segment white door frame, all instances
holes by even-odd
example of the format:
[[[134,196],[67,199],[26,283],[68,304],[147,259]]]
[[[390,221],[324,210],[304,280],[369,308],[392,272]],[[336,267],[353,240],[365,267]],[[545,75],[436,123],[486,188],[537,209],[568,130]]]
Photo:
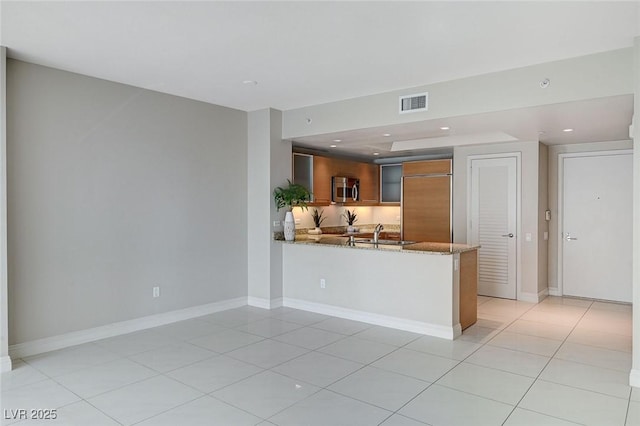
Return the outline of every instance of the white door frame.
[[[558,208],[557,237],[557,272],[558,294],[560,296],[564,295],[563,288],[563,238],[564,232],[563,225],[564,177],[564,160],[567,158],[586,157],[590,157],[633,154],[633,149],[626,149],[622,150],[592,151],[584,152],[562,153],[558,155],[558,195],[557,204]]]
[[[467,158],[467,166],[466,170],[467,174],[467,206],[466,211],[467,219],[466,223],[467,233],[467,244],[471,244],[471,234],[470,232],[472,220],[471,208],[472,196],[471,192],[472,184],[472,176],[471,169],[472,161],[482,159],[512,158],[516,157],[516,300],[523,300],[521,289],[521,257],[522,249],[520,236],[522,232],[521,225],[521,195],[522,191],[521,178],[521,152],[509,152],[502,153],[475,155],[469,155]]]
[[[7,270],[8,266],[7,247],[7,187],[6,170],[7,166],[6,153],[6,47],[0,45],[0,372],[10,371],[12,368],[12,363],[8,351],[8,280]]]

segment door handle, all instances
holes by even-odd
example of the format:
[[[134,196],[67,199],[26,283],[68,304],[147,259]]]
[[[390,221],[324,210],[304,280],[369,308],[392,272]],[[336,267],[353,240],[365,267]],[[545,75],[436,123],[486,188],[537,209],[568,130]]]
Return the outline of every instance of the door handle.
[[[514,236],[514,234],[513,233],[509,233],[509,234],[500,235],[503,237],[513,238]]]
[[[565,239],[568,241],[573,241],[578,239],[575,237],[571,237],[569,232],[568,234],[567,232]]]

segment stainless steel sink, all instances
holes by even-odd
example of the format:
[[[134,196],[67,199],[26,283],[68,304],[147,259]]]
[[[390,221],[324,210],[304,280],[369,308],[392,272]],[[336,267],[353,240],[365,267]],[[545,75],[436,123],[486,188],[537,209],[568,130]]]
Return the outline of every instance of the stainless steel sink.
[[[401,240],[397,240],[379,239],[377,243],[372,239],[355,239],[355,243],[371,244],[388,245],[393,245],[400,246],[412,244],[416,243],[415,241]]]

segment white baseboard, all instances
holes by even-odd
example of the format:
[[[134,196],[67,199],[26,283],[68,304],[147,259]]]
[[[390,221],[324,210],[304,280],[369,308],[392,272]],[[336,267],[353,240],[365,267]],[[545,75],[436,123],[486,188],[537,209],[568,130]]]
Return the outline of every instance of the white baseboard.
[[[548,288],[543,290],[536,294],[536,293],[521,292],[518,297],[518,300],[533,303],[538,303],[543,300],[543,299],[549,295],[549,290]]]
[[[283,298],[272,299],[268,299],[248,296],[247,301],[247,305],[265,309],[274,309],[283,306]]]
[[[640,388],[640,370],[636,369],[632,369],[630,372],[629,381],[629,385],[638,388]]]
[[[452,340],[462,334],[461,325],[457,324],[451,327],[406,319],[344,308],[335,306],[289,298],[283,298],[283,306],[294,308],[347,319],[403,330]]]
[[[270,308],[268,309],[274,309],[279,308],[283,306],[283,298],[281,297],[279,298],[270,300]]]
[[[247,305],[247,297],[238,298],[157,314],[78,331],[63,334],[12,345],[9,348],[9,355],[13,358],[21,358],[94,341],[155,327],[235,308]]]
[[[548,290],[549,295],[552,296],[562,296],[562,294],[558,287],[549,287]]]
[[[12,362],[10,356],[2,356],[4,357],[0,357],[0,372],[7,372],[12,370]]]

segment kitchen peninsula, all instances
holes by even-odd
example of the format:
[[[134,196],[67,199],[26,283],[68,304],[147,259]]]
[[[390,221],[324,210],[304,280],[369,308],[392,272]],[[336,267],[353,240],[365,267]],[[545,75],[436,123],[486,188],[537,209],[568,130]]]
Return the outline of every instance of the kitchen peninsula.
[[[298,236],[295,242],[283,242],[283,295],[286,306],[307,310],[448,339],[459,337],[463,329],[476,322],[477,314],[477,247],[460,244],[422,242],[406,245],[378,245],[350,242],[349,238],[332,235],[323,235],[319,237]]]

